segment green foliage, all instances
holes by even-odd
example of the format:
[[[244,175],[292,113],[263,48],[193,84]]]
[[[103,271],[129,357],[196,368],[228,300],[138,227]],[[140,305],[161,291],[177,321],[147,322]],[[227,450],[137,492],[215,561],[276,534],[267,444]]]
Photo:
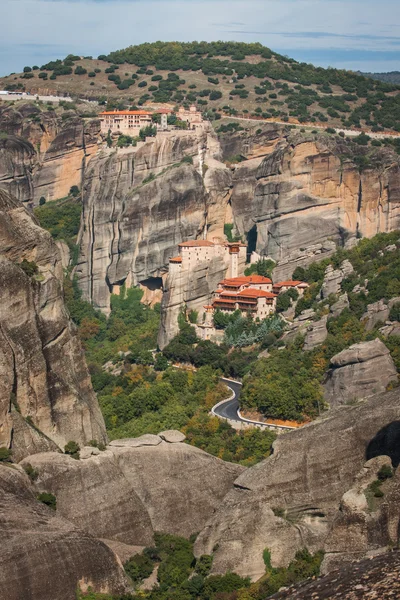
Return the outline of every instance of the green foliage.
[[[394,472],[392,468],[388,465],[383,465],[378,472],[378,478],[380,481],[384,481],[393,477],[394,476]]]
[[[41,196],[39,202],[39,206],[43,206],[46,202],[46,201],[45,197]]]
[[[400,302],[398,302],[393,305],[390,311],[389,316],[390,321],[400,321]]]
[[[78,186],[75,185],[71,187],[70,190],[69,194],[75,198],[79,196],[80,195],[80,191],[78,187]]]
[[[69,455],[76,459],[79,459],[79,454],[80,448],[78,444],[74,441],[69,441],[64,447],[64,452]]]
[[[56,498],[53,494],[44,492],[39,494],[38,493],[37,499],[44,504],[50,508],[54,510],[56,510]]]
[[[318,551],[313,555],[306,549],[299,550],[296,554],[294,559],[287,568],[274,568],[271,566],[270,553],[267,548],[264,552],[264,561],[266,565],[266,574],[260,582],[258,589],[259,596],[256,598],[265,598],[276,593],[282,587],[287,587],[302,581],[319,575],[320,569],[324,554],[323,551]]]
[[[0,448],[0,462],[11,462],[11,458],[12,452],[11,450],[3,446],[1,447]]]
[[[210,573],[213,561],[213,556],[209,555],[202,555],[197,559],[196,563],[195,568],[196,573],[203,577],[207,577]]]
[[[35,262],[26,260],[27,259],[23,259],[21,263],[18,263],[18,266],[25,272],[28,277],[33,277],[38,274],[39,270],[37,265]]]
[[[189,321],[192,324],[196,324],[198,320],[198,315],[199,317],[198,311],[192,310],[191,310],[188,315]]]
[[[234,224],[232,223],[225,223],[224,226],[224,234],[227,238],[228,242],[232,243],[235,242],[240,241],[240,236],[233,236],[233,232]]]
[[[68,245],[73,254],[74,252],[76,239],[79,231],[82,206],[80,202],[74,198],[67,198],[61,200],[48,202],[45,204],[34,209],[35,216],[37,217],[42,227],[51,233],[54,239],[59,240],[64,240]],[[79,195],[79,189],[77,188]]]
[[[32,482],[33,482],[38,478],[39,474],[37,470],[33,468],[31,464],[29,463],[27,463],[23,465],[23,467],[26,473]]]
[[[261,259],[252,265],[245,270],[245,275],[248,276],[255,274],[268,278],[272,278],[272,273],[276,263],[270,259]]]
[[[124,569],[134,584],[138,584],[142,583],[144,579],[148,578],[152,573],[154,569],[154,563],[145,553],[132,556],[124,565]]]
[[[75,68],[74,73],[76,75],[83,75],[87,74],[87,70],[81,66],[79,65]]]

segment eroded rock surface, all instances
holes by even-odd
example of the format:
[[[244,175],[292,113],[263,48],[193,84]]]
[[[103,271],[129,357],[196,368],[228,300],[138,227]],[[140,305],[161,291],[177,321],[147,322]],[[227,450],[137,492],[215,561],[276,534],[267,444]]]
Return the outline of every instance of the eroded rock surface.
[[[355,406],[347,406],[331,411],[322,419],[293,432],[281,435],[274,444],[274,451],[271,457],[244,472],[234,483],[234,488],[226,496],[197,539],[195,547],[197,555],[210,552],[216,547],[213,569],[217,574],[230,570],[257,578],[264,573],[262,550],[267,547],[272,548],[272,565],[277,566],[287,565],[293,558],[296,551],[305,545],[312,550],[323,548],[329,528],[344,493],[349,490],[366,460],[381,455],[387,455],[393,460],[398,460],[398,428],[391,431],[400,417],[399,392],[395,390],[384,394],[380,394]],[[276,511],[271,514],[267,507]],[[286,530],[291,527],[292,535]],[[392,429],[387,431],[391,423]]]
[[[334,356],[330,362],[330,367],[325,384],[325,399],[331,407],[333,407],[373,395],[385,391],[390,383],[398,380],[397,371],[389,351],[383,342],[377,338],[373,341],[356,344]]]
[[[30,453],[62,447],[71,439],[83,445],[90,440],[106,441],[105,425],[91,383],[77,332],[64,307],[62,284],[62,268],[58,250],[50,235],[39,227],[35,219],[17,200],[0,190],[0,366],[2,374],[0,381],[0,445],[12,446],[14,458],[19,460]],[[19,265],[24,259],[37,265],[37,274],[29,276]]]
[[[148,546],[153,543],[153,531],[163,531],[187,537],[203,528],[210,514],[214,512],[238,475],[246,469],[242,466],[224,462],[196,448],[184,443],[169,443],[156,436],[141,436],[157,438],[158,444],[145,444],[140,437],[136,445],[110,445],[106,451],[82,460],[76,460],[63,454],[44,453],[28,457],[23,464],[30,463],[40,474],[35,484],[38,490],[52,492],[57,498],[57,510],[59,514],[96,537],[137,546]]]
[[[78,586],[85,591],[90,586],[93,591],[120,594],[128,591],[128,582],[120,562],[115,554],[103,543],[93,537],[86,531],[81,530],[63,518],[56,512],[36,500],[34,490],[27,476],[14,468],[0,465],[0,532],[2,548],[0,555],[0,587],[2,600],[75,600]]]

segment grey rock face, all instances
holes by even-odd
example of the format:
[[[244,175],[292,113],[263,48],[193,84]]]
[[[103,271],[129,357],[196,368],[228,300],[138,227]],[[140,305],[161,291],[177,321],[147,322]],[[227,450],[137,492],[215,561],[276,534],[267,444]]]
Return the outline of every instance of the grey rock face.
[[[305,339],[304,347],[304,351],[308,351],[313,349],[324,342],[328,334],[327,329],[327,316],[325,316],[318,321],[314,322],[308,327]]]
[[[65,310],[63,299],[62,280],[62,268],[57,248],[50,235],[41,229],[33,218],[19,202],[0,190],[0,363],[3,375],[0,381],[0,412],[1,416],[0,443],[7,446],[12,442],[14,459],[19,460],[31,452],[55,449],[55,444],[62,447],[71,439],[83,445],[92,438],[105,443],[106,437],[104,422],[93,390],[77,333]],[[34,262],[39,270],[37,276],[30,277],[17,265],[24,259]],[[30,420],[36,429],[31,427]]]
[[[177,443],[185,441],[186,437],[184,434],[179,431],[175,430],[169,430],[167,431],[161,432],[159,435],[163,440],[169,443]]]
[[[0,554],[0,586],[2,600],[75,600],[78,586],[85,590],[89,584],[94,591],[115,594],[125,594],[128,590],[128,582],[120,562],[115,554],[103,543],[64,519],[56,512],[36,500],[32,485],[26,475],[10,467],[0,466],[0,534],[2,542],[2,550]]]
[[[129,287],[152,278],[160,280],[166,274],[169,260],[178,253],[178,244],[188,239],[194,239],[202,233],[209,212],[207,223],[211,230],[216,224],[215,219],[220,218],[218,205],[226,206],[228,202],[226,187],[225,166],[219,162],[215,171],[222,187],[220,197],[214,185],[209,195],[199,169],[199,159],[214,143],[212,135],[205,131],[196,136],[189,132],[150,140],[140,148],[132,148],[121,151],[104,150],[90,161],[85,180],[83,218],[80,239],[80,257],[76,272],[84,297],[105,312],[109,310],[110,290],[117,291],[124,282]],[[180,162],[186,156],[194,157],[194,165]],[[210,167],[206,174],[209,180],[214,169]],[[219,230],[223,230],[223,223],[218,223]],[[156,179],[146,181],[150,175]]]
[[[346,259],[342,264],[339,269],[334,269],[330,264],[326,270],[324,280],[321,290],[321,298],[323,299],[328,298],[331,294],[335,295],[339,293],[341,288],[340,286],[343,280],[351,274],[354,270],[350,262]]]
[[[350,306],[347,293],[343,293],[339,298],[338,301],[333,304],[330,308],[330,312],[332,316],[334,318],[339,316],[343,311],[344,310]]]
[[[184,443],[168,443],[159,439],[159,444],[129,446],[108,446],[107,450],[84,460],[76,460],[63,454],[43,453],[25,459],[40,473],[35,483],[38,490],[53,493],[57,499],[57,513],[96,537],[136,546],[147,546],[152,544],[154,531],[163,531],[187,537],[203,528],[208,518],[215,510],[239,474],[246,470],[242,466],[224,462]]]
[[[323,548],[325,540],[343,494],[351,488],[366,459],[381,454],[397,453],[396,436],[391,444],[382,434],[388,424],[398,421],[400,416],[399,390],[378,395],[355,406],[347,406],[330,412],[319,420],[298,430],[279,436],[274,445],[274,452],[269,458],[244,472],[235,482],[234,487],[226,496],[197,539],[195,547],[197,555],[212,552],[217,545],[213,566],[213,572],[222,573],[229,569],[243,575],[251,574],[254,579],[261,576],[265,569],[262,557],[262,549],[273,547],[272,562],[275,566],[289,564],[298,548],[298,532],[301,532],[302,544],[314,550]],[[267,507],[278,508],[286,515],[285,521],[268,513]],[[288,535],[286,528],[290,524],[292,536]],[[276,529],[280,521],[281,530]]]
[[[365,323],[365,329],[371,332],[378,323],[384,323],[388,319],[390,310],[383,300],[379,300],[378,302],[368,305],[366,313],[361,317],[361,321]]]
[[[336,406],[385,391],[389,383],[397,381],[397,372],[388,348],[378,339],[373,341],[356,344],[334,356],[331,360],[330,367],[325,384],[325,399],[332,408]]]
[[[162,441],[161,436],[150,434],[146,434],[136,438],[132,438],[118,439],[110,442],[109,446],[113,447],[134,448],[145,446],[155,446],[159,445]]]
[[[368,493],[368,486],[377,479],[379,470],[383,466],[392,466],[391,459],[387,456],[379,456],[368,460],[355,479],[354,485],[344,494],[340,502],[339,509],[333,519],[332,525],[324,547],[326,553],[324,559],[321,570],[322,573],[328,573],[344,564],[364,557],[366,553],[387,546],[392,543],[388,525],[388,507],[381,506],[381,510],[373,511],[369,509],[367,497]],[[394,504],[392,508],[397,511]]]

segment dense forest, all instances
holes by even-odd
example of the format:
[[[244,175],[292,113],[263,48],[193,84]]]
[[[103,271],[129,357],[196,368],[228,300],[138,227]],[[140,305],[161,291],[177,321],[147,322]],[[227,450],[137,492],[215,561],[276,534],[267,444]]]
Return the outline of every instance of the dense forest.
[[[35,89],[43,85],[60,93],[69,93],[95,99],[109,107],[141,106],[149,102],[188,105],[194,102],[211,119],[217,119],[224,115],[248,114],[252,116],[304,123],[327,123],[342,127],[365,127],[376,132],[387,130],[400,131],[400,97],[398,85],[352,72],[330,68],[326,69],[297,61],[276,53],[258,43],[248,44],[232,42],[194,42],[190,43],[170,42],[157,42],[133,46],[94,58],[69,55],[63,60],[55,60],[41,66],[26,66],[20,75],[13,74],[2,79],[5,88],[10,90]]]

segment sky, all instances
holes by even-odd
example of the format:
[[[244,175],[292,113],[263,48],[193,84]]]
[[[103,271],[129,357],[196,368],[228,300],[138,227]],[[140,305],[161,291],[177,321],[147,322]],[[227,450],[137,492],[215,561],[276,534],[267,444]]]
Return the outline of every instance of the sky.
[[[155,41],[232,40],[246,42],[259,42],[282,54],[323,67],[329,66],[347,69],[378,72],[400,70],[400,0],[80,0],[0,0],[3,24],[0,42],[0,76],[21,71],[24,66],[42,65],[52,59],[63,58],[69,53],[96,56],[139,43]]]

